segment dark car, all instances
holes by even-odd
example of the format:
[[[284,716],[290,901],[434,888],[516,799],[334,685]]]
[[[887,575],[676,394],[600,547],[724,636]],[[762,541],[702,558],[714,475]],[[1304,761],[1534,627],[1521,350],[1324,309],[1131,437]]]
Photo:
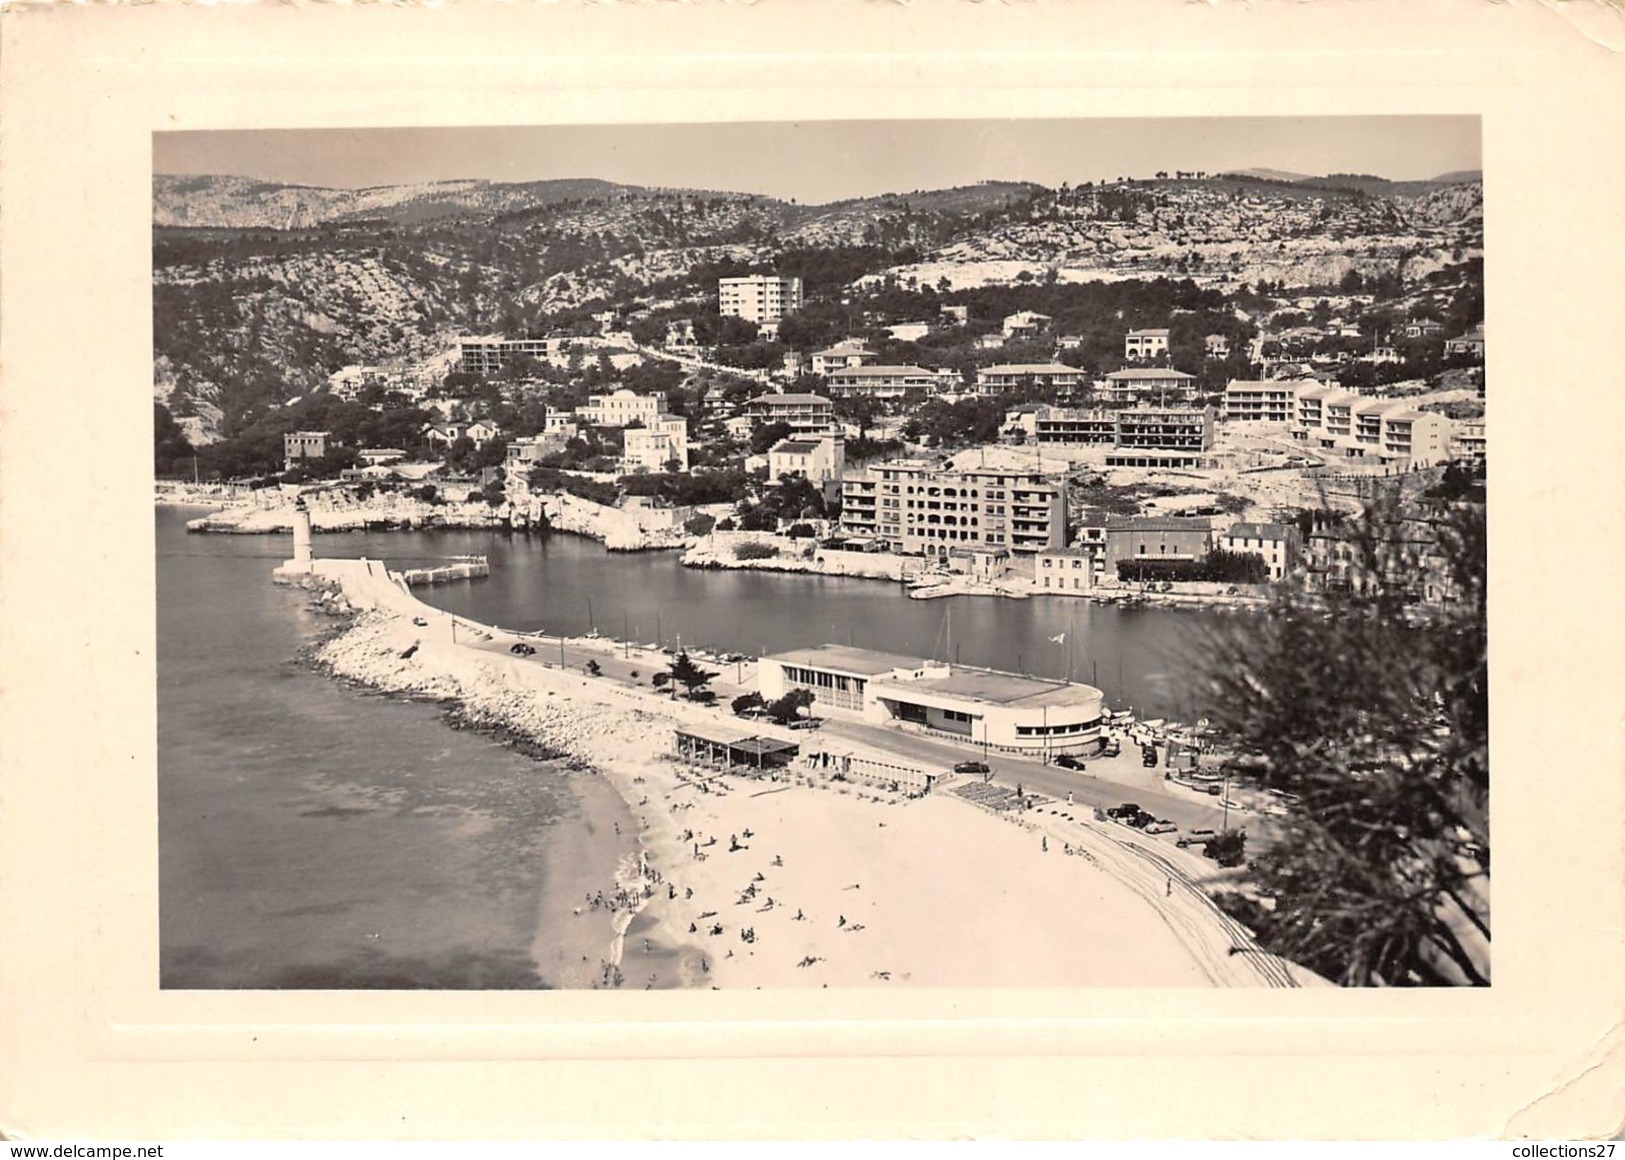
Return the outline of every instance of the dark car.
[[[525,656],[533,655],[536,651],[534,647],[528,644],[519,641],[511,646],[510,651],[512,654]]]
[[[1144,746],[1142,749],[1142,766],[1148,768],[1154,768],[1158,762],[1157,752],[1155,746]]]
[[[427,627],[428,621],[424,617],[418,616],[413,618],[412,622],[415,626],[422,627]]]
[[[964,774],[986,774],[990,772],[990,767],[986,763],[978,761],[964,761],[954,765],[953,769],[955,773]]]
[[[1055,764],[1060,767],[1068,769],[1081,771],[1087,768],[1085,763],[1071,755],[1062,754],[1055,759]]]
[[[1107,817],[1115,818],[1131,818],[1139,815],[1141,811],[1139,806],[1135,803],[1124,803],[1116,807],[1112,807],[1106,810]]]

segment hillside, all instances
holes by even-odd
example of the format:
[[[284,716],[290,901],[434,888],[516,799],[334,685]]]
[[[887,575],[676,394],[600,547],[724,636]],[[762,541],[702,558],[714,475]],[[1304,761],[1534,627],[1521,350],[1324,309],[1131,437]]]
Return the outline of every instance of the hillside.
[[[1349,270],[1418,281],[1481,255],[1482,191],[1480,184],[1421,183],[1426,189],[1385,194],[1256,176],[1191,177],[1059,188],[998,182],[808,206],[750,194],[644,188],[588,179],[509,184],[462,180],[343,191],[230,177],[154,178],[155,392],[198,438],[206,438],[252,408],[307,393],[343,365],[416,359],[443,350],[457,333],[525,333],[583,324],[588,312],[649,295],[702,308],[720,274],[782,268],[808,272],[809,295],[838,298],[853,281],[880,274],[962,286],[1053,274],[1059,281],[1176,276],[1213,284],[1266,280],[1296,285],[1333,285]]]

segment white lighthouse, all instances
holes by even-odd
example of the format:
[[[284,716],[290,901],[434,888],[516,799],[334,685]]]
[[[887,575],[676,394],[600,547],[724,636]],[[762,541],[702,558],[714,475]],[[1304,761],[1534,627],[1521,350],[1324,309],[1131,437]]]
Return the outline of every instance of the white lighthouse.
[[[311,517],[302,495],[295,501],[293,521],[294,552],[291,564],[294,571],[309,572],[313,570],[313,562],[311,538],[312,532]]]

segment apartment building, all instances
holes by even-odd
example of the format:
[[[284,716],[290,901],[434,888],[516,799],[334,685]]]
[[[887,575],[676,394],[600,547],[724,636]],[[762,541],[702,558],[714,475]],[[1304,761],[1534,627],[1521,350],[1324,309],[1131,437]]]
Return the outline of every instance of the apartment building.
[[[291,470],[296,462],[303,459],[321,459],[326,457],[328,441],[331,437],[331,433],[326,431],[295,431],[284,434],[284,470]]]
[[[689,468],[686,418],[663,414],[640,428],[628,428],[624,434],[622,468],[625,473],[653,472],[686,472]]]
[[[752,428],[781,423],[788,425],[794,435],[812,434],[835,430],[836,424],[832,401],[818,395],[803,393],[764,394],[750,400],[746,412]]]
[[[899,459],[884,462],[843,477],[841,530],[846,534],[885,540],[899,552],[947,558],[955,548],[1005,550],[1021,555],[1064,546],[1067,508],[1064,478],[993,468],[948,469],[922,460]]]
[[[1036,555],[1034,580],[1041,595],[1082,595],[1095,587],[1103,577],[1105,557],[1103,539],[1096,543],[1087,543],[1041,552]]]
[[[652,392],[647,395],[640,395],[629,389],[623,388],[606,395],[589,396],[588,404],[577,411],[580,420],[593,426],[619,428],[638,422],[647,427],[666,411],[666,398],[664,392]]]
[[[785,438],[768,450],[768,479],[777,480],[786,475],[800,475],[815,484],[840,481],[845,471],[844,439],[836,435],[826,434],[814,438],[798,437]]]
[[[1301,535],[1294,525],[1279,523],[1251,523],[1243,522],[1232,525],[1221,538],[1221,547],[1227,551],[1261,556],[1267,563],[1269,579],[1273,581],[1284,579],[1297,565]]]
[[[848,339],[813,353],[811,364],[813,374],[821,376],[826,376],[837,370],[853,367],[873,364],[879,356],[861,340]]]
[[[1129,401],[1143,397],[1155,397],[1162,401],[1189,401],[1195,394],[1195,376],[1169,368],[1126,368],[1109,374],[1096,385],[1096,390],[1102,399],[1109,401]]]
[[[1213,530],[1208,520],[1188,517],[1110,517],[1105,525],[1104,575],[1117,579],[1119,564],[1126,560],[1146,560],[1194,562],[1207,556],[1213,546]]]
[[[1124,358],[1130,361],[1148,361],[1169,352],[1169,330],[1165,328],[1159,329],[1137,329],[1128,331],[1125,337]]]
[[[979,369],[976,373],[978,389],[984,393],[1009,390],[1026,384],[1068,392],[1077,391],[1084,383],[1084,372],[1077,368],[1055,363],[1032,364],[998,364]]]
[[[1451,459],[1455,451],[1452,438],[1456,425],[1444,416],[1412,409],[1402,400],[1371,399],[1330,386],[1318,384],[1300,388],[1297,399],[1297,421],[1292,435],[1325,451],[1352,459],[1367,459],[1409,467],[1428,467]]]
[[[1206,336],[1204,340],[1206,357],[1217,360],[1225,360],[1229,358],[1231,351],[1228,337],[1221,334],[1211,334]]]
[[[459,371],[483,376],[497,373],[519,358],[527,358],[544,362],[563,348],[563,340],[557,338],[528,339],[464,338],[459,340],[459,355],[457,367]]]
[[[1052,407],[1039,405],[1032,408],[1030,420],[1013,419],[1007,415],[1007,426],[1025,426],[1030,423],[1034,440],[1041,443],[1076,444],[1115,444],[1117,439],[1117,412],[1111,410]]]
[[[724,278],[719,280],[719,311],[721,315],[737,317],[760,324],[775,324],[788,314],[801,309],[803,302],[803,284],[799,276],[753,275],[744,277]]]
[[[1485,419],[1458,421],[1452,433],[1450,443],[1451,459],[1483,465],[1487,456],[1486,427]]]
[[[1480,360],[1484,359],[1485,350],[1484,327],[1482,323],[1460,336],[1446,340],[1445,347],[1445,355],[1466,355]]]
[[[1287,424],[1297,419],[1297,391],[1304,383],[1288,380],[1230,380],[1224,392],[1224,417],[1227,422],[1269,422]]]
[[[830,374],[827,388],[832,395],[838,397],[866,396],[876,398],[898,398],[912,390],[935,392],[941,383],[939,372],[916,366],[858,366],[836,370]]]

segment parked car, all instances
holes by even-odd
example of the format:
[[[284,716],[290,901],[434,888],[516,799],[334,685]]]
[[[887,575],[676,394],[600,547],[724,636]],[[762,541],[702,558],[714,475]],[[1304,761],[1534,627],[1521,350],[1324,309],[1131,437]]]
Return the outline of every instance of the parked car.
[[[413,618],[412,622],[415,626],[422,627],[426,627],[428,624],[427,618],[418,616]]]
[[[964,761],[955,764],[953,768],[955,773],[964,774],[986,774],[991,772],[988,763],[977,761]]]
[[[1145,831],[1150,834],[1158,834],[1174,832],[1178,829],[1177,824],[1165,819],[1156,819],[1152,823],[1145,826]]]
[[[813,718],[797,718],[788,723],[788,728],[795,730],[807,730],[819,728],[822,719]]]
[[[1055,764],[1062,768],[1080,771],[1086,769],[1085,763],[1072,755],[1065,754],[1058,756],[1055,760]]]
[[[1182,833],[1175,843],[1182,848],[1193,845],[1204,845],[1218,837],[1217,832],[1210,828],[1193,828]]]
[[[1142,765],[1146,768],[1154,768],[1158,763],[1157,752],[1155,746],[1142,746]]]
[[[1115,738],[1109,738],[1103,743],[1101,751],[1102,755],[1106,757],[1115,757],[1120,755],[1121,751],[1121,743]]]
[[[1141,811],[1139,806],[1135,803],[1124,803],[1118,806],[1107,809],[1106,813],[1108,817],[1117,818],[1130,818],[1138,815]]]
[[[534,647],[523,642],[514,643],[510,648],[511,654],[527,656],[532,655],[536,652]]]

